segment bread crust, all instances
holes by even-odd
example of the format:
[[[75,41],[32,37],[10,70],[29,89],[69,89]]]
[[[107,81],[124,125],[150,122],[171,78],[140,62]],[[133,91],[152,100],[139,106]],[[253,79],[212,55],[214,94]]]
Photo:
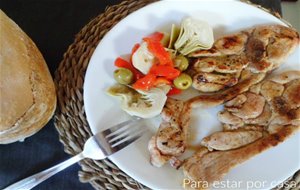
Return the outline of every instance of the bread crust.
[[[51,118],[56,108],[56,98],[55,87],[46,63],[42,55],[34,43],[21,29],[16,23],[6,16],[4,12],[0,9],[0,20],[1,34],[0,41],[1,45],[0,54],[0,64],[1,72],[0,87],[1,91],[0,130],[0,144],[6,144],[21,140],[32,135],[42,128]]]

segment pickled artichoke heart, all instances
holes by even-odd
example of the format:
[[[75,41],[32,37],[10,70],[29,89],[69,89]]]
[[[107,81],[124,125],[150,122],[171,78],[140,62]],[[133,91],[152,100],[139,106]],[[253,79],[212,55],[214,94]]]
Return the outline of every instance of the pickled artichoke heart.
[[[180,28],[179,28],[174,24],[172,24],[171,32],[170,37],[169,43],[168,46],[169,49],[174,49],[174,44],[178,38],[178,37],[180,33]]]
[[[186,55],[190,54],[192,52],[196,51],[200,49],[210,49],[212,46],[214,41],[213,32],[212,28],[206,22],[197,20],[191,18],[187,18],[182,21],[182,22],[179,36],[177,40],[174,45],[175,47],[181,54]]]
[[[145,42],[144,41],[132,56],[132,60],[133,66],[144,74],[147,74],[152,66],[155,59],[154,55],[148,50],[147,43]]]
[[[168,47],[170,39],[170,34],[169,34],[165,32],[160,32],[163,33],[163,37],[161,41],[160,40],[161,44],[165,47]]]
[[[119,97],[121,101],[121,108],[126,112],[131,115],[136,116],[143,118],[150,118],[159,115],[161,112],[167,99],[166,93],[170,90],[170,87],[166,85],[156,88],[152,88],[151,90],[147,91],[137,91],[128,86],[123,85],[119,84],[116,84],[108,89],[108,94],[113,95],[111,96]]]
[[[165,49],[168,53],[169,51],[169,53],[171,57],[171,59],[175,59],[177,52],[177,50],[166,48]]]

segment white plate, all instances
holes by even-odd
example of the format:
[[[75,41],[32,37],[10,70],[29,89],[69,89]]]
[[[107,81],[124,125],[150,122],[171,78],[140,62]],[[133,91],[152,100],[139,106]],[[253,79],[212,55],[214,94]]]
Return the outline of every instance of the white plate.
[[[105,93],[106,89],[115,83],[113,78],[114,64],[114,60],[119,56],[129,54],[134,44],[139,42],[145,36],[157,30],[166,30],[170,29],[173,22],[179,24],[184,17],[192,16],[206,21],[213,27],[215,38],[256,25],[265,24],[283,24],[280,20],[269,14],[252,6],[236,1],[161,1],[145,7],[129,15],[108,32],[99,44],[92,57],[89,64],[85,79],[84,88],[84,102],[88,121],[93,133],[97,132],[112,125],[116,124],[129,118],[127,114],[120,109],[118,101]],[[235,182],[241,181],[240,189],[252,189],[248,186],[254,184],[261,189],[268,189],[278,184],[290,176],[299,168],[300,152],[299,146],[300,142],[300,136],[299,133],[278,146],[267,151],[255,157],[234,169],[224,178],[224,182],[228,181],[229,185],[234,185]],[[150,165],[147,144],[151,134],[148,134],[132,145],[110,157],[111,160],[121,169],[136,180],[153,189],[181,189],[183,180],[182,170],[177,171],[167,165],[161,168],[156,168]],[[205,136],[215,131],[220,130],[220,126],[216,118],[216,113],[222,108],[220,107],[204,110],[197,109],[193,111],[192,124],[192,131],[196,134],[197,138],[196,142]],[[288,69],[299,69],[299,47],[296,51],[277,72]],[[160,117],[145,122],[142,127],[147,127],[152,130],[153,135],[159,125]],[[226,189],[231,189],[228,185]]]

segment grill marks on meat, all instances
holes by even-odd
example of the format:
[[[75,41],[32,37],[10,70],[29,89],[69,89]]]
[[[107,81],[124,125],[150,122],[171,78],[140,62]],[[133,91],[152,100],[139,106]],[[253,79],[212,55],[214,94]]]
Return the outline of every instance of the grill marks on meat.
[[[229,49],[233,47],[238,47],[236,46],[242,45],[244,40],[241,38],[238,37],[240,36],[227,36],[229,37],[224,37],[224,39],[221,46],[225,49]],[[241,46],[237,49],[242,49],[243,47]],[[218,45],[217,43],[216,45]],[[245,38],[246,40],[246,37]]]
[[[214,57],[212,56],[234,55],[239,54],[243,52],[245,47],[245,43],[247,42],[249,36],[252,31],[252,29],[248,31],[242,31],[238,33],[231,35],[226,36],[215,41],[215,42],[212,48],[208,50],[200,50],[195,52],[190,55],[192,57],[200,57],[209,56]]]
[[[235,130],[233,131],[225,131],[217,132],[209,136],[204,138],[201,142],[202,145],[207,147],[210,150],[226,150],[235,149],[246,145],[255,141],[263,136],[263,135],[262,131],[256,130]]]
[[[190,68],[188,72],[193,74],[193,87],[202,92],[217,92],[236,85],[241,81],[240,74],[243,70],[249,70],[254,73],[264,73],[269,72],[281,65],[288,55],[293,52],[299,41],[299,35],[297,32],[290,28],[279,25],[271,25],[267,26],[260,26],[228,36],[218,39],[210,50],[201,50],[193,53],[189,56],[198,58]],[[219,78],[223,78],[224,74],[232,79],[230,82],[228,80],[220,81]]]
[[[288,86],[284,92],[283,94],[283,98],[286,100],[289,100],[289,102],[288,102],[291,107],[291,108],[295,108],[300,106],[300,79],[299,79],[291,81],[289,84],[286,85]]]
[[[224,124],[223,131],[217,132],[203,139],[201,143],[204,147],[200,152],[195,154],[184,162],[183,169],[185,177],[195,181],[207,181],[210,185],[215,181],[221,180],[231,169],[244,162],[256,155],[268,149],[278,145],[300,129],[300,71],[288,71],[252,86],[249,92],[242,93],[226,103],[223,110],[218,115],[220,121]],[[235,114],[242,110],[242,115]]]
[[[191,109],[190,105],[186,102],[169,98],[168,99],[164,108],[161,115],[163,120],[159,127],[158,131],[154,137],[150,141],[148,147],[150,154],[150,158],[151,164],[157,167],[160,167],[168,161],[171,161],[172,164],[175,159],[174,157],[180,156],[185,150],[187,143],[188,130],[190,123],[190,117]]]
[[[220,121],[224,123],[224,131],[213,134],[202,141],[203,148],[193,156],[185,161],[183,165],[184,173],[187,177],[193,180],[213,182],[222,178],[230,169],[267,149],[278,144],[287,138],[299,128],[300,122],[300,109],[299,102],[300,86],[299,82],[300,72],[296,71],[285,73],[262,82],[267,73],[278,67],[295,48],[299,41],[299,34],[290,28],[278,25],[258,27],[219,39],[210,50],[203,50],[193,53],[191,57],[198,57],[188,71],[193,77],[193,87],[201,91],[214,93],[200,95],[185,102],[169,98],[162,112],[162,122],[157,132],[151,139],[148,146],[150,154],[150,160],[153,165],[159,167],[169,162],[176,168],[183,164],[176,158],[184,152],[187,145],[188,130],[190,123],[190,115],[192,107],[210,107],[226,103],[225,110],[218,115]]]
[[[148,144],[148,149],[150,153],[150,163],[155,166],[157,167],[161,167],[164,164],[169,160],[171,159],[171,157],[167,155],[163,155],[157,147],[156,144],[156,136],[153,136],[150,140]]]
[[[231,169],[244,162],[266,150],[275,146],[282,142],[288,138],[298,130],[299,130],[300,126],[287,125],[279,129],[276,133],[267,135],[246,146],[236,149],[229,150],[225,151],[214,151],[210,152],[204,149],[199,153],[194,154],[193,156],[186,160],[183,166],[183,170],[185,177],[191,180],[196,181],[205,181],[211,185],[215,181],[223,180],[222,179]]]
[[[190,123],[190,115],[192,107],[197,107],[201,106],[208,107],[222,104],[223,103],[246,91],[253,85],[259,82],[264,78],[265,74],[248,74],[246,73],[242,80],[239,85],[236,85],[222,92],[211,95],[202,95],[191,99],[185,102],[169,98],[166,103],[161,115],[163,120],[159,128],[157,133],[150,141],[148,147],[150,154],[150,158],[151,164],[155,166],[160,167],[173,158],[178,156],[182,154],[185,150],[187,141],[188,134],[188,130]]]
[[[284,86],[275,82],[271,81],[267,81],[263,83],[260,88],[260,93],[264,96],[267,101],[269,101],[273,99],[275,97],[281,96],[284,90]],[[258,91],[257,93],[259,93]]]
[[[262,112],[264,108],[265,102],[264,96],[263,98],[262,96],[249,92],[248,91],[245,95],[247,99],[242,105],[233,107],[228,107],[226,104],[225,106],[227,110],[230,110],[233,115],[237,116],[242,119],[249,119],[258,117]]]
[[[229,87],[234,85],[237,84],[239,75],[229,74],[221,74],[223,75],[218,74],[201,72],[201,73],[196,74],[193,78],[193,84],[192,84],[195,88],[196,86],[198,90],[204,90],[207,92],[213,92],[221,90],[225,88],[225,87]]]
[[[265,75],[265,73],[259,73],[255,74],[245,70],[241,74],[241,79],[239,83],[238,84],[231,87],[222,91],[217,92],[209,94],[205,94],[197,96],[188,100],[188,103],[193,107],[207,107],[216,106],[224,103],[232,99],[238,95],[249,90],[251,86],[252,86],[264,79]]]
[[[300,107],[300,71],[288,71],[264,81],[252,87],[250,91],[242,94],[236,97],[225,104],[225,110],[219,113],[219,120],[225,124],[227,130],[230,128],[234,129],[249,125],[256,125],[265,126],[278,124],[281,125],[290,125],[299,120],[298,110]]]
[[[264,108],[262,112],[258,117],[250,119],[245,119],[243,122],[246,124],[254,125],[267,126],[272,115],[272,111],[269,104],[267,102],[264,106]]]
[[[266,53],[265,51],[265,47],[264,43],[260,40],[252,37],[251,36],[246,44],[246,55],[248,59],[252,62],[259,62],[264,56],[265,58]]]

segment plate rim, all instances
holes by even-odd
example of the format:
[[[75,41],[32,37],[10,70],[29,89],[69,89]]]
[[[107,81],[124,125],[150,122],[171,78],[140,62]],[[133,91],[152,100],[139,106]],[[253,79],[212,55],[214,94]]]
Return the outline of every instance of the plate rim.
[[[131,13],[125,17],[123,18],[114,26],[107,32],[99,42],[92,55],[89,61],[88,66],[86,70],[85,76],[84,78],[88,77],[87,76],[90,64],[94,60],[97,53],[97,49],[101,46],[103,40],[104,40],[109,37],[111,33],[113,33],[116,29],[120,25],[128,19],[130,19],[130,17],[133,17],[143,11],[143,10],[153,6],[155,6],[158,4],[162,4],[166,2],[177,1],[183,1],[181,0],[162,0],[164,1],[159,1],[151,3]],[[244,2],[241,0],[226,0],[228,1],[235,2],[247,5],[248,6],[256,8],[256,9],[261,11],[270,15],[280,22],[281,25],[288,26],[288,24],[283,21],[279,18],[275,16],[271,13],[267,11],[263,10],[256,6],[251,5],[246,2]],[[86,80],[84,80],[83,89],[84,94],[83,95],[83,102],[86,102],[85,88],[86,88]],[[146,186],[143,180],[138,180],[128,173],[126,172],[124,172],[128,175],[133,178],[133,179]],[[119,167],[115,160],[115,159],[108,158],[111,160],[111,161]],[[87,120],[89,123],[88,115],[86,111]],[[196,0],[187,0],[190,1],[198,1]],[[217,1],[218,0],[214,0],[210,2]],[[199,0],[197,3],[201,3]]]

